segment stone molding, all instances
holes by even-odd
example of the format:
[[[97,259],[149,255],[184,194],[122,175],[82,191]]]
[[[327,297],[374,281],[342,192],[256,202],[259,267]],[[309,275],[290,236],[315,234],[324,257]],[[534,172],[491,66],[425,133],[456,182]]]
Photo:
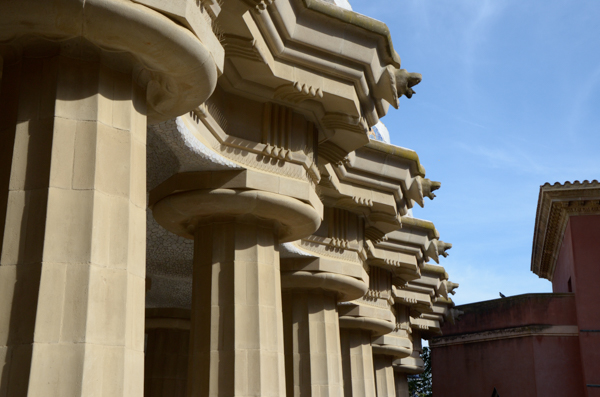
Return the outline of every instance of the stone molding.
[[[574,183],[566,182],[562,185],[558,183],[551,185],[547,183],[540,188],[534,231],[531,270],[540,277],[552,281],[565,230],[570,216],[593,215],[600,215],[600,184],[596,179],[590,182],[586,180],[582,182],[576,181]]]
[[[374,354],[380,354],[390,356],[397,358],[404,358],[410,356],[413,350],[413,345],[408,333],[403,330],[396,329],[393,332],[374,338],[371,343]]]
[[[528,326],[517,327],[473,333],[461,335],[455,335],[444,337],[438,337],[434,338],[429,341],[431,347],[434,348],[456,345],[462,345],[472,343],[478,343],[517,338],[538,336],[563,337],[579,337],[579,331],[578,326],[574,325],[526,325]]]
[[[233,170],[229,171],[210,171],[186,172],[175,174],[149,192],[148,206],[152,208],[155,203],[169,195],[187,191],[213,189],[238,189],[250,191],[263,191],[273,194],[287,196],[305,203],[314,208],[321,219],[323,211],[323,205],[318,196],[312,188],[309,183],[290,179],[271,174],[260,173],[252,170]]]
[[[188,114],[182,116],[183,123],[196,135],[196,139],[204,139],[217,156],[221,156],[235,163],[244,168],[250,168],[263,172],[277,174],[290,178],[308,181],[314,185],[318,184],[320,180],[320,173],[316,165],[315,151],[313,146],[317,145],[313,123],[308,123],[306,132],[307,145],[301,150],[291,148],[290,142],[293,132],[290,127],[292,109],[269,103],[264,104],[264,112],[262,122],[262,141],[254,141],[230,135],[227,130],[226,117],[210,99],[207,102]]]
[[[342,302],[354,300],[364,295],[367,290],[367,284],[364,279],[360,279],[343,274],[328,272],[298,271],[282,271],[281,277],[282,289],[305,290],[321,290],[333,292],[337,294],[337,301]],[[289,259],[284,259],[282,264],[291,260]]]
[[[413,349],[410,355],[393,361],[393,365],[394,371],[402,373],[411,374],[418,374],[423,372],[424,368],[424,363],[421,357],[422,347],[421,334],[419,330],[413,330],[411,337],[413,344]]]
[[[433,197],[432,192],[440,184],[423,178],[424,171],[415,152],[380,142],[372,141],[365,146],[351,153],[341,161],[320,166],[322,180],[319,186],[325,201],[328,205],[345,209],[363,216],[366,222],[365,236],[374,243],[385,241],[387,234],[397,231],[401,226],[401,216],[407,214],[415,202],[422,206],[424,197]]]
[[[215,219],[223,217],[241,219],[248,216],[272,222],[276,225],[279,242],[294,241],[315,231],[321,222],[320,214],[311,206],[293,198],[279,194],[256,190],[226,189],[208,189],[204,190],[191,190],[173,194],[161,199],[153,205],[153,214],[158,223],[168,230],[180,236],[191,239],[196,228],[208,219]]]

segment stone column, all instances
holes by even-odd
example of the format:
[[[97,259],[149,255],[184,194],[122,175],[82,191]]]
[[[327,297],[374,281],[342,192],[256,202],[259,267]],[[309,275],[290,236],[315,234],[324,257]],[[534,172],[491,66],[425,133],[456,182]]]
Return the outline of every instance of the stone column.
[[[373,355],[371,345],[371,332],[367,330],[357,329],[350,329],[342,328],[341,333],[342,356],[344,384],[344,397],[376,397],[376,390],[374,372]]]
[[[199,225],[195,234],[195,244],[192,309],[191,359],[188,384],[190,396],[280,396],[285,394],[281,292],[279,273],[279,257],[276,247],[277,239],[273,226],[255,221],[239,222],[228,220]],[[205,371],[208,363],[211,371]]]
[[[83,47],[65,54],[51,49],[4,65],[0,101],[0,236],[1,240],[0,261],[0,396],[141,396],[143,387],[145,266],[145,172],[146,106],[144,90],[134,83],[131,72],[113,70],[103,65],[97,57],[78,58],[80,54],[89,55]]]
[[[281,285],[278,245],[280,241],[293,240],[312,232],[319,226],[320,216],[310,205],[282,195],[260,191],[227,189],[210,189],[181,192],[160,199],[153,207],[154,216],[160,224],[180,235],[194,237],[194,261],[188,385],[188,396],[284,396],[286,392],[285,382]]]
[[[409,397],[409,392],[407,376],[424,372],[424,363],[421,357],[422,347],[421,333],[415,329],[413,329],[411,336],[413,347],[412,353],[408,356],[403,358],[394,360],[393,363],[395,384],[396,386],[396,397]]]
[[[190,326],[190,310],[161,308],[159,309],[146,309],[146,337],[145,360],[144,397],[186,397],[189,354]]]
[[[314,291],[288,292],[283,294],[284,312],[284,321],[287,385],[287,397],[312,396],[329,396],[343,397],[342,367],[338,312],[337,311],[337,295],[333,292],[316,290]]]
[[[372,347],[374,354],[375,371],[376,375],[377,393],[378,397],[396,397],[396,387],[394,379],[394,374],[393,361],[399,359],[405,358],[411,355],[413,351],[413,345],[411,335],[409,308],[408,306],[395,303],[394,308],[396,323],[396,328],[390,333],[372,339]]]
[[[407,374],[399,371],[395,369],[394,372],[394,377],[396,393],[396,397],[410,397],[409,392],[409,387],[408,383]]]
[[[363,224],[357,216],[346,211],[335,208],[325,207],[324,220],[319,229],[311,236],[291,244],[304,255],[290,256],[282,260],[282,287],[284,291],[284,325],[287,393],[288,397],[343,397],[343,381],[338,303],[352,300],[362,297],[368,290],[368,275],[365,270],[359,253],[364,244],[362,234]]]
[[[372,343],[382,336],[394,331],[396,327],[396,320],[390,304],[391,274],[387,271],[374,266],[370,266],[369,281],[369,288],[365,296],[359,299],[339,305],[342,350],[344,364],[343,371],[345,397],[367,397],[379,395],[375,380],[375,369],[373,359],[374,347]]]
[[[392,364],[393,358],[392,356],[380,354],[374,354],[374,364],[376,380],[377,397],[395,397],[396,395],[394,377],[394,372]]]

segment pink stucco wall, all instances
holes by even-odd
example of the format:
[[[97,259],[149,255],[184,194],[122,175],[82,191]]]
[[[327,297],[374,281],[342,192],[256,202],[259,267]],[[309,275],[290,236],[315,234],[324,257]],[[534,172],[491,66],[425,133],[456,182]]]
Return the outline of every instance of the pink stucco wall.
[[[567,274],[571,279],[572,288],[575,294],[577,321],[580,331],[580,350],[585,385],[600,385],[600,215],[570,216],[558,260],[553,281],[553,290],[557,291],[565,285]],[[600,387],[587,387],[588,397],[600,397]]]
[[[554,294],[530,294],[478,303],[457,307],[465,312],[461,320],[454,325],[446,323],[443,328],[444,338],[456,338],[494,330],[500,336],[503,329],[537,324],[556,325],[570,325],[579,332],[578,336],[552,336],[546,335],[506,338],[506,332],[498,339],[484,342],[466,343],[438,347],[432,342],[433,393],[436,397],[453,396],[491,396],[494,386],[502,397],[519,396],[571,396],[600,397],[600,380],[600,215],[570,216],[563,238],[552,282]]]
[[[443,328],[444,338],[450,338],[491,332],[500,339],[473,343],[467,343],[438,347],[432,342],[433,395],[437,397],[463,396],[468,397],[491,396],[494,387],[502,397],[520,396],[584,396],[578,337],[570,336],[537,336],[511,337],[509,332],[497,332],[509,328],[541,325],[575,325],[575,294],[528,294],[467,305],[458,307],[464,314],[455,325],[446,323]]]

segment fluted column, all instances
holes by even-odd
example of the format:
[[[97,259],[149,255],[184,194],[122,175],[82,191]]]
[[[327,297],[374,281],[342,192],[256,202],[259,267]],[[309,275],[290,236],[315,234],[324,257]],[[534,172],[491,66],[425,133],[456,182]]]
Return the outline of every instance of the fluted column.
[[[393,357],[388,355],[376,354],[374,356],[374,365],[376,380],[377,397],[396,397],[394,377],[394,371],[392,365]]]
[[[394,370],[394,378],[396,393],[396,397],[410,397],[409,392],[409,388],[407,374],[403,372],[397,371],[399,370]]]
[[[190,310],[161,308],[159,309],[146,309],[146,339],[145,360],[144,397],[186,397],[189,354],[190,326]]]
[[[329,396],[343,397],[343,389],[341,352],[338,315],[337,310],[337,298],[335,293],[316,290],[314,291],[288,292],[283,294],[285,349],[286,353],[287,397],[312,396]]]
[[[182,236],[194,238],[193,282],[188,383],[188,396],[285,396],[285,382],[281,285],[278,242],[296,239],[315,230],[320,222],[319,213],[310,205],[284,195],[264,191],[244,189],[197,189],[166,195],[153,204],[153,214],[161,225]]]
[[[0,395],[57,397],[82,396],[141,396],[143,388],[145,265],[145,182],[146,106],[145,91],[133,82],[132,72],[112,70],[93,57],[79,58],[90,48],[76,46],[64,55],[56,49],[45,56],[41,53],[4,64],[0,101],[0,146],[2,153],[0,173],[0,236],[1,240],[0,281]]]
[[[285,396],[285,385],[281,291],[279,272],[279,256],[276,246],[277,239],[273,226],[256,222],[223,221],[200,225],[196,228],[193,283],[191,350],[188,390],[189,396]]]
[[[412,353],[408,356],[400,359],[393,360],[394,375],[396,387],[396,397],[408,397],[409,393],[407,375],[419,374],[424,371],[424,363],[421,357],[422,351],[422,344],[421,335],[418,331],[413,329],[411,336],[413,347]]]
[[[357,216],[346,211],[325,206],[323,224],[312,236],[292,244],[305,255],[288,257],[282,260],[282,287],[284,291],[284,318],[287,389],[288,397],[343,397],[343,380],[338,303],[362,297],[366,293],[368,286],[368,277],[359,253],[363,245],[362,229],[364,225]]]
[[[400,359],[410,356],[413,350],[413,345],[410,333],[411,332],[409,310],[408,306],[396,303],[394,307],[396,322],[396,328],[390,333],[372,339],[372,346],[374,354],[375,370],[376,374],[377,392],[378,397],[392,397],[396,396],[396,387],[394,377],[393,360]]]
[[[376,397],[376,390],[374,372],[373,355],[371,345],[371,332],[367,330],[357,329],[350,329],[342,328],[341,333],[342,356],[344,384],[344,397]]]

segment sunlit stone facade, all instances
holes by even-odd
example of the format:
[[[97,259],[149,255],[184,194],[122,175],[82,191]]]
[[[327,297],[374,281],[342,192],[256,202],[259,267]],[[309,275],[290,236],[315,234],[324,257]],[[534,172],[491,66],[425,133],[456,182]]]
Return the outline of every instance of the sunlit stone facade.
[[[403,70],[385,24],[352,12],[348,5],[316,0],[24,0],[0,4],[0,396],[58,397],[83,396],[407,396],[406,375],[422,371],[421,338],[440,333],[441,324],[452,317],[454,283],[437,263],[452,245],[442,242],[433,223],[413,218],[411,208],[433,198],[440,183],[428,180],[415,152],[377,140],[386,135],[379,120],[404,97],[411,97],[422,76]]]

